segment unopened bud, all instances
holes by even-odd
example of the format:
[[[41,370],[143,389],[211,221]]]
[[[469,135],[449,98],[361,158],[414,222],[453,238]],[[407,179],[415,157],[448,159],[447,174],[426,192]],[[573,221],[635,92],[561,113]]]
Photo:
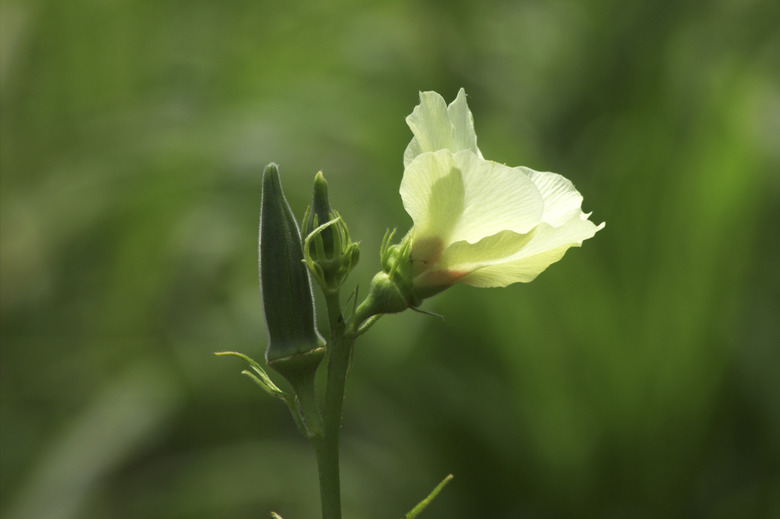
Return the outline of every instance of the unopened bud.
[[[340,287],[359,260],[359,244],[351,241],[347,226],[338,213],[331,208],[328,195],[328,185],[323,175],[320,171],[315,177],[314,181],[312,202],[306,213],[302,222],[302,229],[304,238],[303,251],[307,267],[325,292],[335,292]]]

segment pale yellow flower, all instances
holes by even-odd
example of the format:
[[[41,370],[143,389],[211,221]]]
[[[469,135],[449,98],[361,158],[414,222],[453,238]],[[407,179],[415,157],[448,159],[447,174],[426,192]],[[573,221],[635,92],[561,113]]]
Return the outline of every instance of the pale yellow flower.
[[[484,159],[477,146],[472,115],[467,105],[465,93],[461,88],[456,99],[448,106],[440,95],[434,92],[420,93],[421,102],[406,120],[414,135],[404,154],[405,169],[400,189],[404,207],[415,223],[411,233],[412,282],[415,292],[425,297],[426,289],[442,288],[457,282],[480,287],[497,287],[532,280],[552,263],[559,260],[570,247],[580,246],[584,240],[592,237],[605,224],[595,225],[581,209],[582,197],[570,181],[555,173],[540,172],[524,167],[510,167]]]

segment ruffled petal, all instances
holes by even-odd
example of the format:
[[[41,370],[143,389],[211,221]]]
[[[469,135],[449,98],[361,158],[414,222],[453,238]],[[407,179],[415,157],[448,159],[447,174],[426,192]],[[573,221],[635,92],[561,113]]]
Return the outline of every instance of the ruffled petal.
[[[470,285],[480,287],[503,287],[516,282],[530,282],[551,264],[559,260],[569,248],[580,246],[584,240],[593,237],[597,231],[604,227],[604,222],[597,226],[587,219],[588,215],[580,214],[558,228],[545,223],[540,224],[530,235],[530,239],[513,254],[493,260],[482,261],[479,266],[473,265],[468,274],[462,277],[457,281]],[[457,270],[465,265],[451,264],[450,268]],[[442,256],[448,256],[446,249]]]
[[[437,92],[420,92],[420,103],[406,119],[408,125],[413,132],[414,136],[404,152],[404,167],[408,166],[417,156],[423,153],[447,149],[456,152],[463,150],[470,150],[481,158],[482,156],[476,144],[476,135],[473,122],[473,117],[467,105],[465,91],[461,88],[456,98],[448,107],[444,99]]]
[[[524,167],[515,168],[521,170],[536,184],[544,199],[544,212],[541,220],[557,228],[570,220],[575,216],[582,214],[581,208],[583,197],[569,180],[559,174],[548,172],[540,172]]]
[[[438,239],[445,247],[451,243],[461,241],[475,243],[486,237],[507,230],[523,235],[540,223],[544,207],[542,195],[529,176],[513,168],[482,159],[470,151],[462,151],[454,154],[448,150],[441,150],[434,153],[422,153],[406,168],[400,190],[404,206],[414,222],[415,231],[414,240]]]
[[[483,157],[477,146],[477,137],[475,132],[473,116],[467,104],[465,90],[461,87],[456,98],[448,107],[448,115],[453,126],[452,145],[450,149],[454,152],[465,150],[471,151],[481,158]]]

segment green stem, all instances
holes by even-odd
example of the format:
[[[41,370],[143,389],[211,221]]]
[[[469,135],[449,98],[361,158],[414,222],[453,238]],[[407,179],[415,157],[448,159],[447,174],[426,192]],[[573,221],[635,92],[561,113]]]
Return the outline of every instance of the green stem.
[[[302,432],[313,442],[322,435],[322,420],[316,400],[314,378],[312,375],[307,377],[300,377],[300,380],[296,380],[293,386],[297,399],[297,405],[300,419],[299,428],[302,426]],[[297,413],[293,413],[294,418]]]
[[[328,362],[325,400],[322,417],[322,434],[312,439],[317,457],[322,509],[322,519],[341,519],[341,504],[339,458],[339,442],[346,381],[355,335],[347,327],[342,316],[338,292],[325,293],[331,332],[331,339],[328,349]]]

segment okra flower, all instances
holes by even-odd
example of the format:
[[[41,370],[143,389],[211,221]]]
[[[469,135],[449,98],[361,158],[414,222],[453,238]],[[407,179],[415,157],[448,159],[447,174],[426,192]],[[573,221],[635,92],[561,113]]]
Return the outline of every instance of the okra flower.
[[[467,105],[464,90],[460,89],[456,100],[447,107],[442,97],[434,92],[420,93],[421,102],[406,120],[414,135],[404,155],[405,170],[400,189],[404,207],[414,222],[411,237],[412,284],[416,293],[424,298],[425,291],[437,291],[456,282],[481,287],[502,287],[517,282],[529,282],[550,265],[559,260],[570,247],[579,246],[605,225],[592,223],[581,209],[582,197],[570,181],[555,173],[540,172],[524,167],[511,167],[483,159],[477,147],[472,115]]]
[[[484,159],[478,147],[473,118],[466,101],[465,93],[462,88],[449,107],[440,95],[434,92],[421,92],[420,103],[406,119],[414,136],[404,152],[404,173],[400,188],[403,205],[415,224],[398,245],[383,244],[382,254],[383,271],[375,276],[366,302],[360,310],[360,318],[381,313],[391,313],[418,306],[422,300],[458,283],[481,287],[502,287],[518,282],[529,282],[573,247],[592,237],[605,224],[595,225],[581,209],[583,198],[568,179],[554,173],[540,172],[524,167],[511,167]]]

